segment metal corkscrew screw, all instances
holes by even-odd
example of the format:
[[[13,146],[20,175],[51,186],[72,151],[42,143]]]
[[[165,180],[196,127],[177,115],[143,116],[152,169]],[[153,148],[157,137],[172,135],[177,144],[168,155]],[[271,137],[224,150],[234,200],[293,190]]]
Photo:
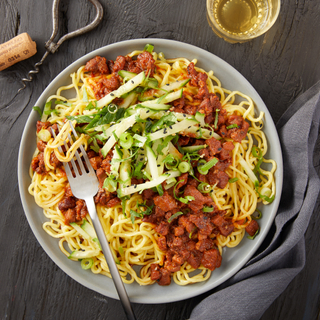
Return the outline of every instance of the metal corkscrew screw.
[[[86,26],[76,30],[67,34],[62,37],[55,43],[54,40],[57,35],[59,26],[59,6],[60,0],[54,0],[52,8],[53,28],[52,34],[49,40],[45,44],[46,51],[40,61],[34,65],[34,69],[29,71],[27,77],[21,79],[23,86],[20,88],[15,96],[25,88],[27,83],[32,81],[35,74],[39,73],[40,69],[39,68],[43,63],[47,56],[51,53],[55,53],[62,43],[67,40],[76,36],[81,35],[95,28],[99,24],[102,19],[103,15],[103,8],[98,0],[88,0],[96,7],[96,14],[95,18],[91,23]]]

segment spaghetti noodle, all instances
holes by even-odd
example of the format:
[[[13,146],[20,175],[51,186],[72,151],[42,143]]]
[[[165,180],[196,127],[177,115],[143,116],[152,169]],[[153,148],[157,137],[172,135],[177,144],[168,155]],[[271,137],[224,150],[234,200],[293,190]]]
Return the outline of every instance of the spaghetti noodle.
[[[124,57],[120,56],[113,62],[100,57],[94,58],[71,75],[71,84],[59,88],[55,94],[49,97],[37,126],[38,143],[30,168],[31,183],[29,191],[48,219],[43,225],[43,229],[51,236],[58,239],[61,251],[72,260],[81,260],[82,268],[111,277],[109,270],[96,238],[84,201],[73,197],[62,163],[70,161],[80,144],[84,145],[100,182],[100,190],[95,198],[98,214],[122,278],[125,283],[137,282],[141,285],[148,285],[157,281],[161,285],[168,285],[172,278],[179,286],[207,280],[214,269],[220,266],[223,247],[236,247],[242,240],[246,231],[252,239],[259,231],[257,208],[258,204],[266,205],[272,201],[276,193],[274,175],[276,164],[274,160],[264,159],[269,147],[263,129],[263,111],[257,117],[252,99],[243,93],[225,89],[212,71],[207,72],[196,67],[197,59],[190,61],[184,58],[166,59],[163,53],[156,53],[150,45],[142,51],[134,51]],[[68,120],[72,120],[81,136],[74,142],[69,141],[70,148],[64,156],[57,149],[67,141],[70,128]],[[50,133],[51,128],[56,131],[57,137],[53,138]]]

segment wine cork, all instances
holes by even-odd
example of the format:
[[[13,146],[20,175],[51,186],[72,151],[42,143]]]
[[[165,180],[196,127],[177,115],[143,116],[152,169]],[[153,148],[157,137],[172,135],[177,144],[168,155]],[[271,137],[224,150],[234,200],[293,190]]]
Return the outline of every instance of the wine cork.
[[[32,56],[37,52],[36,48],[36,44],[27,33],[23,33],[0,45],[0,71],[5,69],[18,62],[26,59]]]

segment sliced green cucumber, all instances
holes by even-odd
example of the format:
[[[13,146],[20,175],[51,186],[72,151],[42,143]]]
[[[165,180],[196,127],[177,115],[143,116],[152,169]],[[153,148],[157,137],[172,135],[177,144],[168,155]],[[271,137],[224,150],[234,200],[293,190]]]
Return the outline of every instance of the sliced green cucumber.
[[[202,139],[209,139],[213,137],[218,140],[219,140],[223,139],[216,133],[211,130],[205,129],[206,128],[201,128],[197,126],[192,126],[192,127],[184,129],[181,133],[187,135],[189,134],[194,135],[195,138]]]
[[[151,175],[153,179],[157,179],[159,176],[157,164],[157,161],[156,156],[154,152],[150,146],[148,145],[146,145],[146,153],[148,160],[148,164],[150,171]]]
[[[117,137],[119,137],[121,133],[125,132],[126,130],[132,126],[136,121],[136,117],[138,113],[137,111],[137,114],[134,114],[129,117],[122,120],[117,126],[117,127],[114,132]],[[115,136],[113,135],[109,137],[109,138],[101,150],[102,155],[105,157],[112,148],[116,142]]]
[[[153,103],[143,102],[137,105],[138,106],[146,108],[153,110],[164,111],[169,110],[172,106],[162,103]]]
[[[196,120],[199,121],[199,122],[202,127],[205,126],[205,120],[204,122],[205,116],[205,114],[204,113],[196,112],[195,117]]]
[[[107,105],[115,99],[115,98],[120,97],[124,94],[129,92],[131,91],[142,83],[145,79],[145,74],[143,70],[142,72],[137,75],[121,86],[116,90],[113,91],[98,101],[97,102],[97,108],[101,108]]]
[[[84,220],[82,225],[81,226],[81,227],[92,239],[97,238],[96,232],[95,232],[94,228],[88,221]]]
[[[137,77],[137,73],[135,73],[128,71],[124,70],[120,70],[118,71],[119,77],[120,75],[123,79],[128,80],[129,80],[135,77],[136,75]]]
[[[119,107],[127,109],[135,100],[137,96],[138,95],[134,92],[130,92],[122,102],[119,106]]]
[[[191,128],[198,124],[198,121],[197,121],[193,119],[186,119],[169,127],[162,129],[159,130],[153,133],[150,133],[149,136],[150,141],[152,141],[177,133]]]
[[[163,86],[159,88],[165,90],[161,92],[169,92],[183,87],[191,80],[189,79],[184,79],[186,80],[181,80],[173,82],[169,84]]]
[[[90,237],[88,233],[80,227],[77,223],[73,222],[69,224],[83,237],[83,238],[87,240],[91,240],[93,238],[91,237]]]
[[[81,251],[75,250],[67,257],[70,259],[80,259],[91,258],[97,256],[99,254],[100,250],[91,250]]]
[[[150,189],[154,187],[156,187],[166,180],[173,177],[177,177],[181,175],[181,172],[177,171],[169,171],[155,179],[151,181],[148,181],[144,183],[130,186],[125,188],[122,188],[118,190],[118,195],[124,196],[132,194],[141,191],[145,189]]]
[[[196,145],[194,146],[188,146],[182,147],[182,150],[188,153],[192,153],[198,151],[207,147],[207,145]]]

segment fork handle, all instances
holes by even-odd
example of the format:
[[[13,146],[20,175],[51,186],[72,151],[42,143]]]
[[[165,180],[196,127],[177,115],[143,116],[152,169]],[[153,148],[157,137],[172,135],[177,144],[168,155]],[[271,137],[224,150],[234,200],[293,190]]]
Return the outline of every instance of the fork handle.
[[[91,218],[93,225],[100,243],[112,277],[114,283],[125,312],[128,320],[136,320],[130,301],[125,288],[117,267],[112,254],[108,241],[106,237],[98,216],[93,198],[87,198],[85,200],[89,214]]]

